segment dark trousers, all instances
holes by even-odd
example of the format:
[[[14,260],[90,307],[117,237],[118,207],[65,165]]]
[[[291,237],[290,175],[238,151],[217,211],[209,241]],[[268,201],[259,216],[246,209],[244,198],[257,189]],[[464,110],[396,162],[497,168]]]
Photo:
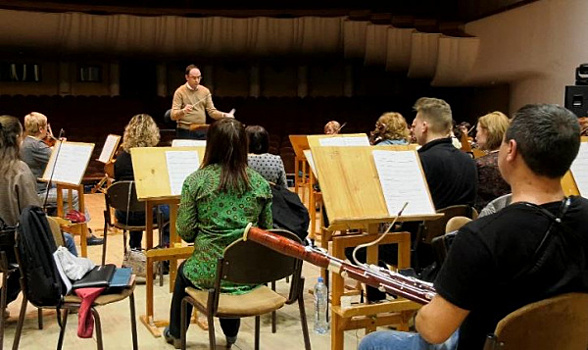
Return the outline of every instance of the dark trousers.
[[[194,287],[190,280],[184,275],[183,271],[185,262],[182,262],[179,267],[175,283],[170,312],[169,326],[170,334],[174,337],[180,339],[181,315],[181,301],[186,294],[184,292],[186,287]],[[225,318],[219,318],[221,327],[226,337],[233,337],[237,336],[240,325],[240,318],[233,318],[229,319]],[[193,307],[188,302],[187,307],[187,315],[191,315]],[[209,325],[209,327],[213,327],[213,325]],[[190,322],[186,324],[189,326]]]
[[[206,131],[199,130],[191,131],[187,129],[177,128],[176,131],[176,138],[181,139],[189,139],[202,140],[206,140]]]
[[[123,223],[127,223],[127,225],[135,225],[140,226],[146,224],[144,212],[128,212],[128,220],[126,211],[116,210],[115,215],[117,221]],[[162,244],[167,245],[169,242],[169,206],[165,205],[161,205],[159,208],[163,215],[163,240]],[[131,249],[141,249],[142,245],[142,241],[143,231],[130,231],[129,245]],[[157,208],[154,208],[153,215],[153,222],[156,223],[157,217]]]

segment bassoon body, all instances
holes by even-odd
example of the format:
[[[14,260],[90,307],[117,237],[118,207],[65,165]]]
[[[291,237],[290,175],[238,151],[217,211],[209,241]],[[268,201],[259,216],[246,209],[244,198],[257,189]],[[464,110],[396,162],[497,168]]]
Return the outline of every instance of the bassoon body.
[[[285,255],[304,260],[312,264],[338,274],[342,276],[351,278],[391,294],[402,297],[421,304],[428,304],[436,294],[433,284],[410,277],[404,276],[400,274],[378,266],[370,265],[366,267],[353,265],[348,263],[343,260],[333,257],[322,251],[299,243],[274,233],[248,225],[244,234],[244,239],[256,242]]]

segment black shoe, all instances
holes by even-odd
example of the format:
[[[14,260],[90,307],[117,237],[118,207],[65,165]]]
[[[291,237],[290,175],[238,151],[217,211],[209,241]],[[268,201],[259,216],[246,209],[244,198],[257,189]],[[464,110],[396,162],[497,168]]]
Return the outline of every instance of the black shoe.
[[[181,339],[176,338],[172,335],[171,334],[169,330],[169,326],[164,329],[164,337],[167,343],[173,345],[175,349],[181,349]]]
[[[87,245],[89,246],[98,245],[102,245],[104,241],[102,238],[99,238],[95,236],[93,234],[89,237],[87,237]]]
[[[226,336],[226,346],[227,348],[231,348],[232,345],[236,342],[237,338],[237,336],[231,336],[233,337]]]

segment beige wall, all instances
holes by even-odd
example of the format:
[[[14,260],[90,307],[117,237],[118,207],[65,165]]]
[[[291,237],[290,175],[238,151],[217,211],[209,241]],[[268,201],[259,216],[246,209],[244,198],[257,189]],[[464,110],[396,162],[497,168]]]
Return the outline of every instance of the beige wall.
[[[486,84],[494,82],[507,82],[511,84],[511,113],[528,103],[555,103],[564,105],[565,85],[575,85],[575,69],[580,63],[588,63],[588,0],[541,0],[525,6],[471,23],[466,26],[466,32],[480,38],[480,45],[477,59],[468,79],[468,84]]]

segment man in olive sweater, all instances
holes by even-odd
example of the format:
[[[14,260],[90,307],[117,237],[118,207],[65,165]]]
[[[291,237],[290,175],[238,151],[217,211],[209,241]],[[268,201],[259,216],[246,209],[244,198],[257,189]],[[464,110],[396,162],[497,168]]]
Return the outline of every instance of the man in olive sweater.
[[[177,128],[176,137],[182,139],[205,139],[207,127],[206,122],[206,111],[211,118],[216,120],[224,118],[233,118],[234,109],[228,113],[221,112],[216,109],[213,103],[210,90],[204,86],[199,84],[202,76],[199,68],[194,65],[188,65],[185,71],[186,84],[183,85],[176,89],[173,98],[171,113],[171,119],[177,122]]]

